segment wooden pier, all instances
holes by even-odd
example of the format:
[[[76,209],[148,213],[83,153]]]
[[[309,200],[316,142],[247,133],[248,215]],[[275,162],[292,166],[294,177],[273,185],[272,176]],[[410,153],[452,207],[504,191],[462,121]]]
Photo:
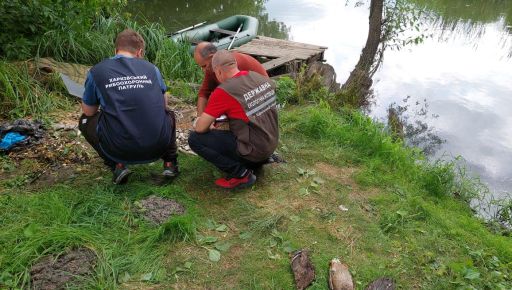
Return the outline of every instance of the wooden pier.
[[[262,36],[258,36],[248,43],[234,49],[232,50],[251,55],[260,61],[271,76],[286,73],[295,72],[304,64],[310,64],[316,61],[322,61],[324,57],[324,52],[328,47],[283,40]]]

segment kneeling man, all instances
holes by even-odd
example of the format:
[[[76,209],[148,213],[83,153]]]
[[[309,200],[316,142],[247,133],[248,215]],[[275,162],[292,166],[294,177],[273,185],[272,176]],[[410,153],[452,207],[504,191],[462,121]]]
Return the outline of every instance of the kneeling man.
[[[255,183],[256,177],[251,170],[264,164],[277,147],[279,134],[278,129],[278,116],[276,106],[275,86],[272,80],[255,72],[239,71],[235,58],[230,52],[223,50],[214,54],[212,61],[212,68],[220,84],[212,93],[204,111],[195,122],[195,132],[190,133],[189,144],[192,150],[228,175],[224,178],[218,179],[215,183],[221,187],[230,189],[248,187]],[[229,123],[229,131],[221,130],[214,130],[216,120],[222,115],[226,115]]]
[[[113,183],[118,184],[125,183],[130,172],[126,165],[154,162],[161,157],[164,161],[164,167],[163,176],[172,177],[178,175],[174,112],[167,110],[166,86],[157,67],[143,59],[145,43],[143,38],[135,31],[128,29],[118,34],[115,43],[115,56],[105,60],[91,68],[86,80],[82,106],[83,114],[79,121],[79,128],[86,139],[103,159],[105,164],[113,171]]]

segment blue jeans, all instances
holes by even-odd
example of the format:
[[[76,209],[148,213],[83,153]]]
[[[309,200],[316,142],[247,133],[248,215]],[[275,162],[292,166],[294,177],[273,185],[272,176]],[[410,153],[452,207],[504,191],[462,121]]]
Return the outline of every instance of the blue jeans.
[[[212,130],[204,133],[191,132],[188,141],[190,147],[193,151],[225,173],[232,177],[240,177],[248,169],[255,169],[262,166],[264,163],[254,163],[239,156],[237,149],[237,142],[235,137],[232,132],[224,130]]]

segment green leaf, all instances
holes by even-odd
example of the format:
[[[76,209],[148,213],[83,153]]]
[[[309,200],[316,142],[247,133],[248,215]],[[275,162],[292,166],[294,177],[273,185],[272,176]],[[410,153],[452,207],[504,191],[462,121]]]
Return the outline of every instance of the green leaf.
[[[191,269],[192,263],[190,262],[185,262],[184,267],[187,269]]]
[[[292,215],[288,218],[293,222],[298,222],[300,221],[300,217],[299,217],[295,215]]]
[[[289,241],[285,241],[282,246],[283,251],[285,251],[287,253],[292,253],[295,249],[291,246],[291,242]]]
[[[201,244],[211,244],[217,242],[218,238],[213,236],[203,236],[197,235],[197,242]]]
[[[252,233],[250,232],[242,232],[241,234],[240,232],[239,238],[243,240],[246,240],[251,238],[252,237]]]
[[[280,255],[278,253],[274,254],[272,252],[270,249],[267,249],[267,254],[269,258],[275,260],[280,258]]]
[[[404,210],[400,210],[396,211],[396,213],[397,214],[403,218],[404,217],[409,214],[408,213],[408,212]]]
[[[310,195],[309,194],[309,190],[308,192],[307,188],[300,188],[299,191],[299,195],[304,196]]]
[[[178,267],[175,268],[172,272],[172,274],[176,274],[180,273],[185,272],[188,270],[183,268],[178,266]]]
[[[127,272],[126,271],[121,275],[120,275],[118,279],[120,283],[124,283],[128,282],[131,278],[131,275]]]
[[[318,177],[315,177],[313,180],[314,182],[318,184],[322,184],[326,182],[322,179]]]
[[[227,226],[224,224],[222,224],[218,226],[215,230],[219,232],[223,232],[227,231]]]
[[[204,242],[205,244],[209,244],[214,243],[218,241],[218,238],[213,236],[207,236],[206,238],[205,236]]]
[[[479,278],[480,277],[480,273],[477,271],[473,269],[469,268],[470,269],[466,269],[464,278],[470,280],[474,280]]]
[[[23,232],[25,237],[29,238],[34,236],[38,230],[38,226],[35,224],[30,224],[25,228]]]
[[[222,252],[225,252],[229,250],[231,246],[232,245],[228,242],[216,242],[218,243],[214,243],[216,244],[214,245],[216,249]]]
[[[221,254],[220,252],[214,249],[210,249],[209,252],[209,260],[213,262],[218,262],[220,260]]]
[[[141,281],[150,281],[152,279],[153,275],[151,272],[149,273],[143,274],[141,277]]]
[[[216,221],[211,220],[213,219],[208,219],[206,222],[206,227],[210,230],[214,230],[217,226],[215,222]]]

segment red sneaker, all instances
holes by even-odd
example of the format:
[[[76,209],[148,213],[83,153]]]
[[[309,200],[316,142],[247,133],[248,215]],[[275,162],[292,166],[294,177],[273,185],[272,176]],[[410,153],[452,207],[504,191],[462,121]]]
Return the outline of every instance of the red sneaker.
[[[215,182],[215,184],[223,188],[228,189],[235,189],[246,188],[252,186],[256,181],[256,176],[249,170],[247,170],[247,172],[244,176],[240,178],[228,177],[217,179]]]

